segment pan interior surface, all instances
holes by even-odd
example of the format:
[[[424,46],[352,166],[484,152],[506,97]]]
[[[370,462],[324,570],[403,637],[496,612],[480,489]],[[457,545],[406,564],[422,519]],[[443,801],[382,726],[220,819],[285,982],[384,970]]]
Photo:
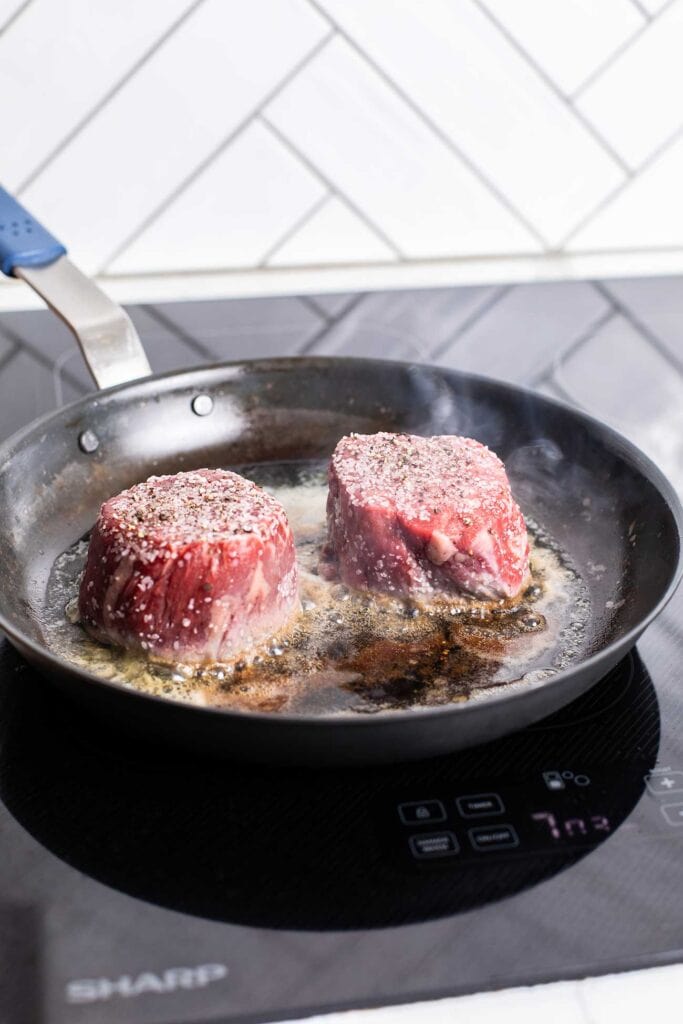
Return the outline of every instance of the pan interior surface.
[[[102,678],[113,679],[138,690],[203,706],[318,716],[364,714],[452,704],[483,697],[500,687],[523,686],[549,678],[581,655],[589,606],[585,584],[567,556],[555,549],[542,529],[530,521],[532,579],[517,600],[489,602],[457,597],[429,605],[355,589],[318,574],[319,555],[326,538],[327,475],[325,461],[306,460],[230,467],[268,490],[285,507],[297,545],[301,610],[287,627],[240,659],[203,667],[165,663],[122,648],[105,646],[89,637],[76,621],[79,579],[88,545],[83,539],[58,558],[49,581],[44,621],[45,637],[51,649]]]
[[[565,555],[584,583],[590,612],[575,645],[574,660],[577,664],[625,638],[638,628],[671,588],[681,550],[676,516],[651,465],[613,432],[552,402],[495,382],[420,366],[360,360],[274,360],[171,375],[114,390],[60,412],[9,442],[0,471],[0,557],[6,569],[0,596],[0,615],[9,633],[32,648],[49,649],[45,623],[48,582],[56,558],[88,532],[104,499],[150,475],[208,466],[258,466],[278,464],[321,465],[344,433],[386,430],[425,434],[455,433],[474,437],[495,450],[505,463],[519,506]],[[196,416],[191,402],[199,394],[211,395],[214,411],[207,417]],[[78,435],[87,428],[98,438],[97,450],[89,454],[78,449]],[[263,707],[263,715],[271,716],[276,708]]]

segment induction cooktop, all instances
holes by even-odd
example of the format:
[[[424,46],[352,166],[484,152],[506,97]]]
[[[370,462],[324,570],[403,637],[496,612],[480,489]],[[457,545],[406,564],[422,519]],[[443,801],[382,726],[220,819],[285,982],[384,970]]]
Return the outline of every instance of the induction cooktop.
[[[558,714],[510,737],[454,755],[410,764],[338,770],[275,769],[193,757],[126,737],[74,708],[36,676],[4,641],[0,646],[0,821],[3,866],[0,875],[0,1018],[8,1024],[87,1024],[271,1020],[346,1007],[384,1004],[594,974],[683,959],[683,640],[681,591],[632,653],[594,689]]]
[[[683,588],[629,656],[588,694],[555,716],[507,738],[447,758],[366,769],[309,771],[260,768],[179,753],[128,738],[67,704],[0,639],[0,1021],[4,1024],[169,1024],[273,1020],[340,1008],[388,1004],[683,961]],[[629,360],[603,359],[598,325],[586,334],[585,301],[567,301],[561,288],[605,304],[605,288],[554,285],[500,290],[462,325],[457,318],[478,291],[445,291],[185,304],[131,309],[157,370],[205,359],[282,353],[379,351],[413,359],[417,330],[430,357],[517,379],[540,384],[552,393],[577,398],[599,415],[622,414],[636,442],[658,443],[671,468],[675,425],[658,382],[679,372],[677,363],[661,369],[663,347],[631,321]],[[90,387],[72,342],[54,316],[33,311],[3,317],[12,347],[1,363],[0,435]],[[553,326],[552,340],[534,326],[539,302]],[[650,404],[633,401],[647,387]],[[611,311],[619,324],[625,314],[621,305]],[[516,305],[498,301],[514,292]]]

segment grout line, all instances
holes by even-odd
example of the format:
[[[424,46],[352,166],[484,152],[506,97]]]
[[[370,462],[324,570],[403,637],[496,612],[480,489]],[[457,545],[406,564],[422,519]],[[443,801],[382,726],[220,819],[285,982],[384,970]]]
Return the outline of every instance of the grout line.
[[[292,143],[286,135],[269,120],[263,112],[260,116],[260,120],[282,144],[310,170],[327,188],[332,195],[338,194],[357,216],[362,220],[366,227],[379,237],[395,254],[399,261],[405,261],[404,254],[376,223],[370,219],[364,211],[346,194],[337,190],[335,184],[301,151]]]
[[[553,386],[557,387],[567,399],[575,404],[583,405],[563,383],[563,366],[569,358],[578,352],[587,344],[606,326],[618,316],[617,310],[611,308],[601,317],[565,351],[557,353],[549,365],[548,369]]]
[[[2,36],[18,19],[32,2],[32,0],[25,0],[25,2],[18,7],[14,12],[0,27],[0,36]]]
[[[63,380],[65,371],[64,368],[69,361],[78,355],[82,356],[80,349],[74,348],[73,350],[65,349],[57,358],[52,367],[52,379],[56,408],[60,408],[64,405]],[[83,394],[87,393],[87,389],[81,387],[80,389]]]
[[[337,32],[375,72],[449,150],[454,155],[460,160],[480,182],[522,225],[540,245],[543,251],[549,250],[549,243],[530,220],[516,207],[508,197],[453,140],[380,65],[355,39],[340,26],[316,0],[308,0],[309,4],[335,28]]]
[[[323,319],[327,324],[331,323],[331,316],[320,306],[317,303],[313,297],[303,294],[295,296],[295,298],[312,312]],[[339,315],[343,313],[342,309]]]
[[[317,311],[323,318],[329,322],[339,322],[353,307],[356,303],[358,291],[354,291],[350,298],[347,293],[345,304],[334,314],[328,313],[320,306],[316,300],[318,296],[314,297],[309,295],[299,295],[298,298],[302,301],[308,300],[309,307]],[[377,288],[373,294],[381,290]],[[328,293],[333,295],[336,293]]]
[[[568,404],[585,411],[589,411],[576,397],[569,393],[566,389],[551,373],[544,381],[549,384],[558,392],[558,396]],[[531,384],[530,387],[535,387],[535,384]]]
[[[639,0],[631,0],[632,4],[647,21],[651,21],[653,19],[653,15],[649,12]]]
[[[611,321],[618,315],[615,304],[608,300],[610,307],[601,314],[582,332],[562,350],[554,353],[551,359],[531,382],[532,387],[546,380],[556,385],[555,374],[563,363],[577,352]],[[568,394],[567,389],[562,389],[564,394]]]
[[[336,319],[340,320],[351,310],[356,303],[356,294],[352,294],[351,298],[347,298],[345,305],[334,315]],[[376,288],[373,292],[365,294],[374,294],[381,290]]]
[[[329,318],[326,324],[308,340],[304,344],[299,351],[300,355],[308,354],[314,346],[326,336],[333,328],[344,320],[348,314],[355,310],[366,297],[366,293],[359,293],[337,316]]]
[[[12,341],[11,346],[8,351],[3,354],[0,358],[0,372],[2,372],[8,364],[12,362],[14,358],[18,355],[21,350],[21,346],[16,343],[17,342]]]
[[[558,393],[552,397],[560,398],[559,390],[550,372],[527,379],[523,382],[525,387],[536,390],[544,386],[548,388],[552,391],[557,391]],[[561,396],[564,398],[564,391]]]
[[[150,317],[180,341],[199,355],[204,359],[215,360],[216,354],[206,347],[199,341],[187,333],[183,328],[152,304],[141,304],[139,308],[143,309]]]
[[[15,190],[16,195],[20,196],[72,142],[83,130],[125,86],[176,31],[183,24],[192,16],[204,0],[194,0],[191,6],[157,38],[151,47],[130,67],[126,73],[81,119],[40,162]],[[132,154],[133,160],[136,154]]]
[[[611,55],[589,74],[587,78],[575,89],[569,98],[569,102],[573,104],[581,95],[585,91],[590,88],[599,77],[608,70],[610,66],[624,54],[651,26],[654,20],[652,16],[646,15],[648,19],[627,39],[615,49]],[[656,15],[657,19],[678,0],[668,0]]]
[[[280,248],[286,244],[301,228],[305,226],[322,207],[332,198],[329,192],[325,192],[322,196],[315,201],[309,209],[300,216],[294,222],[275,243],[270,246],[257,265],[257,269],[261,269],[265,267]]]
[[[632,171],[622,158],[602,136],[581,111],[574,107],[552,79],[518,41],[497,18],[493,16],[480,0],[470,0],[481,11],[506,39],[509,43],[535,71],[563,104],[618,166],[627,176],[631,175]]]
[[[609,290],[609,286],[599,281],[592,281],[592,285],[605,299],[611,303],[617,312],[630,322],[633,327],[655,348],[678,373],[683,375],[683,359],[679,359],[659,338],[655,332],[635,314],[617,297]]]
[[[593,219],[597,216],[630,185],[654,164],[671,147],[683,136],[683,123],[670,136],[657,146],[641,164],[633,170],[631,176],[623,181],[599,201],[593,209],[583,216],[558,245],[558,250],[563,250],[572,239]],[[644,247],[641,251],[662,251],[668,247]],[[680,248],[679,245],[672,248]],[[604,250],[609,252],[614,250]]]
[[[114,261],[156,221],[190,185],[200,177],[213,161],[217,159],[236,138],[259,114],[262,109],[282,89],[292,81],[307,64],[311,60],[325,47],[333,36],[331,32],[324,37],[285,74],[271,90],[251,109],[216,147],[170,192],[114,250],[103,262],[97,272],[99,274],[106,273],[107,267]]]
[[[5,324],[0,324],[0,333],[8,340],[18,347],[16,348],[27,353],[44,367],[52,371],[55,365],[42,351]],[[83,392],[83,384],[79,379],[67,371],[64,371],[63,376],[66,381],[79,391]],[[70,338],[71,337],[75,346],[74,351],[80,352],[80,346],[69,329]]]
[[[508,285],[497,288],[496,292],[471,313],[460,326],[455,333],[432,350],[432,358],[439,358],[454,344],[462,338],[466,332],[480,320],[516,287],[516,285]]]

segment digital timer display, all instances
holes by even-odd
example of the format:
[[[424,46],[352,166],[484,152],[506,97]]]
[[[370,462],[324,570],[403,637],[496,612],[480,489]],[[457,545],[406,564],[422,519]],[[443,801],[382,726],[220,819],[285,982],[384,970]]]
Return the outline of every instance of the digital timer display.
[[[393,806],[394,829],[399,831],[405,856],[421,866],[462,863],[491,863],[499,859],[515,859],[550,855],[572,859],[581,852],[597,846],[615,832],[624,820],[620,799],[625,785],[623,768],[582,766],[547,769],[529,777],[503,780],[490,777],[456,783],[451,792],[417,793]],[[642,769],[638,766],[633,769],[632,783],[642,785]]]
[[[530,816],[532,821],[538,823],[545,837],[555,842],[562,842],[563,840],[594,836],[597,841],[613,829],[608,817],[601,814],[590,814],[580,817],[576,816],[564,817],[549,811],[534,811]]]

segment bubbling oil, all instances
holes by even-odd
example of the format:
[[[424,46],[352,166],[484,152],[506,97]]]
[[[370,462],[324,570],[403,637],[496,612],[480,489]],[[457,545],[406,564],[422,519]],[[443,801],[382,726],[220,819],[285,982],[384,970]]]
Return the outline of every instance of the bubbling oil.
[[[285,506],[296,541],[300,576],[300,610],[287,627],[237,661],[202,666],[166,663],[91,639],[78,623],[77,592],[87,553],[87,540],[80,540],[56,559],[48,584],[45,629],[47,643],[57,654],[103,678],[146,693],[200,705],[253,711],[324,716],[398,711],[483,699],[503,686],[539,685],[581,655],[589,606],[588,591],[570,560],[538,526],[527,517],[531,547],[531,583],[515,601],[484,602],[462,597],[424,605],[416,601],[354,590],[338,582],[324,580],[317,572],[319,553],[325,538],[326,466],[318,462],[278,462],[231,468],[263,487]]]

